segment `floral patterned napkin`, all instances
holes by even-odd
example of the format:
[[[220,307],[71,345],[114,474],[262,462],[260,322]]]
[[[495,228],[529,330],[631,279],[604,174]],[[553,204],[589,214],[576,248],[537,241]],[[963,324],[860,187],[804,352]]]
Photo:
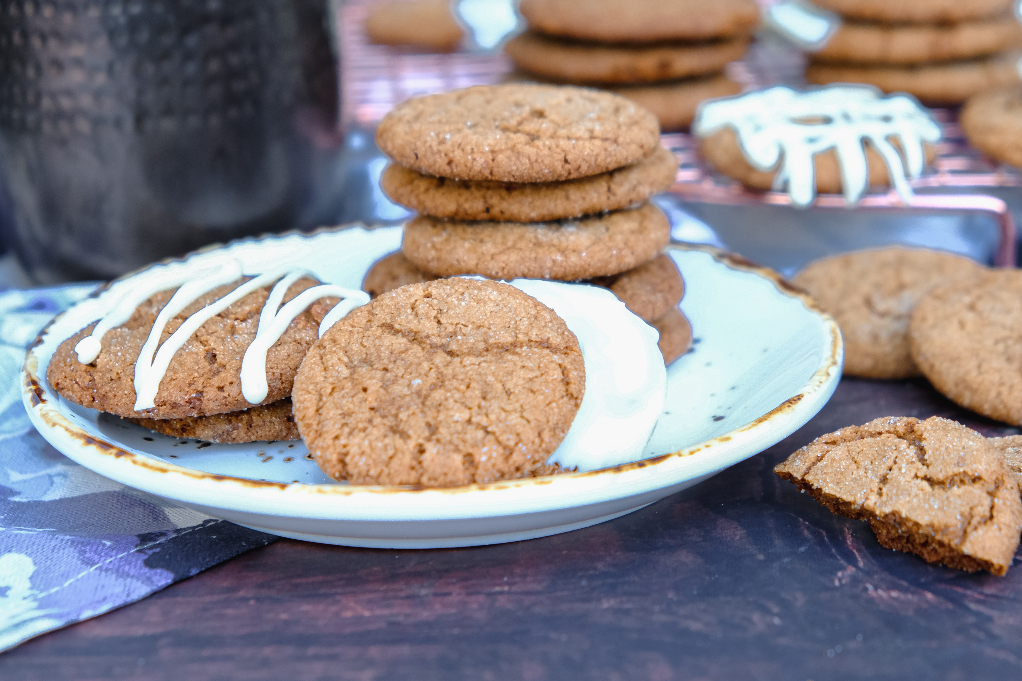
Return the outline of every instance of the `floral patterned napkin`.
[[[34,636],[100,614],[142,598],[166,586],[248,550],[271,543],[276,538],[177,506],[102,477],[61,455],[34,430],[23,407],[20,391],[20,376],[26,348],[41,328],[57,313],[87,295],[92,285],[0,293],[0,652]]]

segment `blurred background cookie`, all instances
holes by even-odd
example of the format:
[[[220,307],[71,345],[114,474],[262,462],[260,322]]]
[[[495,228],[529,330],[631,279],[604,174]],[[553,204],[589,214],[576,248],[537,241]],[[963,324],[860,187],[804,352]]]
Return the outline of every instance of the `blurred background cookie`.
[[[961,111],[960,122],[963,131],[971,144],[990,157],[1018,168],[1022,168],[1022,85],[980,93],[969,99]]]
[[[365,32],[371,42],[384,45],[413,47],[438,52],[449,52],[457,49],[465,35],[453,14],[450,0],[397,0],[376,4],[369,12],[365,21]]]

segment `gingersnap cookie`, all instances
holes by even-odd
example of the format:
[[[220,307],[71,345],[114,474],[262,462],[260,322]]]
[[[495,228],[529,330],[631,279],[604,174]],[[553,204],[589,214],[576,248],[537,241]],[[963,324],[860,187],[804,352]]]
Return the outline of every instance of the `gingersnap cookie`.
[[[560,182],[544,183],[512,183],[488,181],[456,180],[425,175],[391,163],[381,175],[381,189],[394,201],[422,214],[448,219],[535,222],[570,218],[624,208],[670,188],[675,178],[679,162],[669,150],[658,147],[651,155],[634,164],[593,176]]]
[[[1010,473],[1021,490],[1022,490],[1022,435],[1014,435],[998,438],[988,438],[988,442],[1003,456]]]
[[[1022,270],[1004,269],[990,271],[983,276],[940,287],[927,294],[915,307],[910,322],[911,356],[920,370],[938,391],[965,408],[991,418],[1015,425],[1022,425]]]
[[[96,324],[91,324],[61,344],[55,352],[48,366],[47,379],[55,391],[76,404],[125,417],[161,418],[182,418],[234,412],[252,407],[242,393],[241,367],[245,353],[256,336],[261,313],[271,290],[270,285],[252,291],[210,317],[186,338],[170,359],[153,398],[154,406],[136,411],[135,373],[140,370],[136,364],[160,312],[176,292],[176,288],[159,292],[139,304],[126,322],[107,331],[102,337],[99,355],[89,363],[82,363],[75,346],[90,335]],[[290,395],[294,376],[308,349],[317,338],[319,325],[337,298],[319,300],[297,315],[266,353],[265,365],[266,395],[258,404],[275,402]],[[163,345],[193,315],[231,293],[247,280],[238,280],[200,295],[166,323],[158,341]],[[319,282],[304,276],[290,285],[281,299],[284,304]]]
[[[301,439],[292,414],[292,404],[289,397],[275,402],[229,413],[178,419],[158,419],[128,418],[127,420],[154,431],[173,437],[219,443],[244,443],[260,441],[285,441]]]
[[[913,23],[950,24],[1011,13],[1013,0],[970,0],[966,2],[959,0],[813,0],[813,4],[837,13],[848,19],[886,23]]]
[[[680,42],[645,44],[617,44],[583,43],[564,40],[529,31],[514,37],[505,46],[505,50],[517,67],[552,80],[574,83],[632,83],[661,81],[719,72],[730,62],[740,59],[747,49],[750,37],[742,36],[716,41],[688,43]]]
[[[542,303],[507,284],[469,279],[450,279],[406,286],[381,296],[338,321],[311,349],[296,378],[293,396],[295,415],[301,434],[318,465],[331,477],[357,484],[453,486],[525,477],[541,469],[565,436],[582,402],[586,374],[579,342],[560,317]]]
[[[721,73],[699,78],[692,78],[645,85],[619,86],[608,88],[613,92],[627,98],[652,112],[658,119],[662,130],[679,130],[688,128],[694,119],[699,104],[706,100],[735,95],[741,92],[742,86]]]
[[[385,45],[418,47],[437,52],[448,52],[456,50],[465,35],[451,12],[451,3],[447,0],[399,0],[374,5],[366,17],[364,26],[367,36],[371,42]]]
[[[660,333],[658,346],[664,358],[665,364],[669,365],[679,357],[686,353],[692,344],[692,329],[689,321],[679,309],[671,308],[664,315],[649,323]]]
[[[652,258],[670,241],[670,225],[663,213],[647,202],[640,207],[577,220],[533,223],[448,221],[420,215],[405,226],[402,250],[407,259],[422,270],[441,276],[476,274],[495,279],[531,278],[570,281],[614,274],[630,269]]]
[[[467,180],[489,180],[505,182],[548,182],[568,180],[602,173],[637,162],[651,154],[659,145],[659,128],[654,115],[624,98],[609,93],[573,87],[518,83],[475,87],[408,100],[394,108],[380,123],[375,138],[381,150],[401,165],[424,174]]]
[[[927,561],[969,571],[984,570],[1002,576],[1011,564],[1022,528],[1022,499],[1017,486],[1002,458],[985,437],[955,422],[935,416],[923,421],[908,417],[884,417],[860,426],[851,426],[818,438],[773,469],[780,477],[793,483],[837,515],[869,521],[881,546],[917,554]]]
[[[634,0],[630,2],[619,0],[522,0],[519,10],[531,28],[544,34],[601,42],[636,43],[672,40],[701,40],[751,34],[760,22],[758,6],[751,0],[721,0],[711,3],[694,0],[674,0],[667,2],[656,0]]]
[[[808,291],[837,322],[842,332],[845,346],[844,374],[881,379],[897,379],[920,375],[911,357],[908,329],[912,311],[921,298],[936,287],[982,275],[988,269],[970,259],[945,252],[897,247],[890,247],[842,254],[821,259],[811,263],[792,279],[793,283]]]
[[[979,150],[997,160],[1022,169],[1022,86],[1017,86],[981,93],[970,98],[962,109],[959,121],[968,141]]]
[[[1022,47],[1022,26],[1010,15],[952,24],[889,25],[866,23],[843,22],[822,48],[813,52],[813,59],[818,62],[833,62],[851,64],[875,64],[908,65],[932,62],[969,59],[994,54],[1008,49]]]
[[[684,281],[674,261],[669,255],[661,254],[634,268],[613,276],[593,278],[590,283],[610,289],[626,306],[629,310],[647,322],[658,319],[677,306],[684,294]]]
[[[389,291],[409,284],[426,282],[437,278],[421,270],[410,262],[401,252],[397,251],[389,254],[376,261],[367,272],[363,281],[362,287],[373,299]]]
[[[976,94],[986,90],[1017,85],[1020,80],[1017,64],[1020,57],[1018,52],[1010,51],[975,60],[898,67],[894,66],[840,65],[811,61],[806,71],[807,82],[818,84],[841,83],[864,83],[873,85],[886,92],[907,92],[925,102],[937,104],[950,104],[962,102]]]

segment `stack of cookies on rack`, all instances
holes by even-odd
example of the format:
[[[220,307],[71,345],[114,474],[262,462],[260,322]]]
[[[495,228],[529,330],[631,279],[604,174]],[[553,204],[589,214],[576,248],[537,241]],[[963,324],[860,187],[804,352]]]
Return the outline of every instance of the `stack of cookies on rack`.
[[[402,285],[457,275],[477,275],[493,279],[523,278],[589,282],[612,290],[634,313],[661,331],[660,346],[668,363],[687,350],[692,336],[688,323],[678,308],[685,287],[673,260],[662,251],[671,238],[667,217],[646,199],[671,187],[677,167],[676,158],[660,146],[657,119],[648,111],[619,95],[580,88],[548,85],[512,84],[476,87],[407,101],[390,112],[378,126],[377,145],[396,162],[383,172],[381,187],[390,198],[420,213],[405,226],[402,250],[375,263],[362,286],[375,296]]]
[[[742,88],[723,74],[725,65],[742,57],[759,22],[759,12],[753,0],[719,0],[710,4],[694,0],[522,0],[520,10],[530,29],[509,41],[504,48],[521,72],[544,81],[594,86],[617,92],[651,110],[659,119],[663,130],[686,128],[691,122],[697,105],[702,100],[735,94]]]
[[[943,104],[960,103],[979,92],[1018,84],[1020,77],[1018,66],[1022,44],[1022,26],[1013,13],[1014,0],[829,0],[814,0],[815,4],[840,16],[842,22],[822,48],[811,55],[807,81],[818,84],[858,82],[872,84],[887,92],[907,92],[928,103]]]

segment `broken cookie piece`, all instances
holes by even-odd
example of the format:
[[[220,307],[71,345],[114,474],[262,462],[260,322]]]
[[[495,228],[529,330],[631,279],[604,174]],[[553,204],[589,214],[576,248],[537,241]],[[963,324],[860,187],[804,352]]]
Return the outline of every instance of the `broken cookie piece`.
[[[1022,530],[1022,503],[1016,483],[1000,453],[985,437],[953,421],[934,416],[924,421],[908,417],[884,417],[860,426],[851,426],[818,438],[773,469],[781,477],[797,485],[833,512],[854,519],[868,520],[882,546],[916,554],[931,562],[969,571],[984,570],[1002,576],[1010,565]]]

